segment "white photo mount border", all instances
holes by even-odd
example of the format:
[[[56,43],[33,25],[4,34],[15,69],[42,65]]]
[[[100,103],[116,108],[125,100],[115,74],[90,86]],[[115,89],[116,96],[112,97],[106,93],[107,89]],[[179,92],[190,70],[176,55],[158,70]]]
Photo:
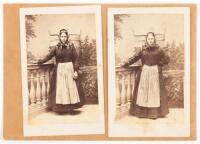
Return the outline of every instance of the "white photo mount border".
[[[137,8],[137,7],[115,8],[108,8],[108,19],[107,23],[108,27],[108,57],[109,55],[108,62],[108,104],[108,119],[109,117],[108,126],[109,124],[108,132],[110,137],[144,137],[142,138],[149,137],[189,137],[191,132],[190,125],[190,9],[191,8],[182,6],[178,7],[158,7],[154,6],[156,7],[141,7]],[[184,16],[184,48],[185,46],[184,53],[185,57],[184,80],[184,123],[185,125],[181,127],[183,128],[178,130],[178,128],[174,130],[172,125],[171,129],[171,133],[167,133],[166,134],[164,129],[163,131],[158,133],[155,128],[154,135],[152,131],[152,133],[148,133],[144,136],[141,129],[138,133],[137,130],[133,128],[132,129],[130,125],[122,124],[114,124],[116,111],[115,107],[116,105],[116,101],[115,94],[116,96],[115,87],[115,57],[114,34],[114,15],[117,14],[150,14],[183,14]],[[170,131],[170,126],[169,129],[165,131],[169,131]]]
[[[97,5],[92,5],[88,6],[69,6],[47,7],[42,7],[24,8],[20,8],[20,42],[21,52],[21,56],[22,84],[23,106],[23,132],[24,136],[36,136],[67,135],[77,135],[100,134],[104,134],[105,132],[104,107],[104,101],[103,78],[103,63],[102,42],[102,38],[101,15],[101,6]],[[98,90],[98,98],[99,104],[100,118],[98,122],[93,124],[68,124],[62,125],[64,124],[51,125],[51,127],[47,126],[39,128],[41,129],[36,129],[32,128],[26,123],[28,119],[28,92],[27,81],[28,83],[27,74],[27,67],[26,69],[27,64],[26,43],[25,20],[25,15],[49,14],[89,14],[87,13],[95,14],[96,34],[96,39],[97,61],[97,68]]]

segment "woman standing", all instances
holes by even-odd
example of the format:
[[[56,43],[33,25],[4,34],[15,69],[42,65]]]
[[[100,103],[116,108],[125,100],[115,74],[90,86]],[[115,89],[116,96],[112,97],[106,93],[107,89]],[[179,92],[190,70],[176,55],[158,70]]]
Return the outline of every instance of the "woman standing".
[[[169,60],[169,58],[159,47],[156,43],[155,35],[153,32],[149,32],[146,36],[146,43],[143,47],[142,50],[132,57],[126,62],[121,65],[125,67],[134,63],[140,59],[141,59],[142,64],[142,68],[138,71],[135,84],[135,87],[130,110],[130,114],[141,118],[146,118],[155,119],[161,117],[163,117],[169,113],[168,103],[168,99],[165,90],[163,83],[162,68],[163,65],[168,64]]]
[[[53,47],[48,55],[47,55],[42,59],[38,60],[38,64],[40,64],[44,63],[49,60],[53,57],[55,57],[56,61],[56,65],[53,71],[53,74],[50,80],[50,90],[48,100],[48,109],[54,111],[58,113],[63,113],[68,112],[73,113],[73,109],[77,108],[79,105],[80,100],[75,80],[78,78],[78,72],[77,74],[78,69],[77,58],[77,54],[74,45],[68,41],[69,37],[68,31],[64,29],[61,29],[59,34],[59,38],[60,42],[54,47]]]

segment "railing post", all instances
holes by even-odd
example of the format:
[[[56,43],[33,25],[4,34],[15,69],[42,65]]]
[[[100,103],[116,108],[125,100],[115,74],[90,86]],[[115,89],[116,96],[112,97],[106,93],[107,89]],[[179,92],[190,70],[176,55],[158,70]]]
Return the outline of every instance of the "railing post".
[[[117,109],[116,117],[114,118],[119,119],[125,116],[126,115],[128,115],[128,112],[130,108],[133,95],[134,91],[136,74],[139,66],[135,66],[131,67],[124,68],[120,67],[116,67],[116,102],[116,111]]]
[[[41,93],[40,80],[40,73],[38,69],[37,73],[37,77],[36,88],[36,103],[39,108],[41,105]]]
[[[121,97],[119,85],[119,81],[120,73],[117,73],[116,76],[116,106],[118,110],[120,109],[121,101]]]
[[[131,82],[132,86],[131,91],[131,100],[134,95],[135,85],[136,72],[134,71],[133,71],[131,73]]]
[[[48,102],[48,98],[50,89],[50,69],[48,69],[47,72],[47,100]]]
[[[30,108],[32,109],[35,105],[36,100],[35,93],[34,80],[34,75],[32,71],[30,71],[31,75],[30,82],[30,95],[29,93],[30,99]]]
[[[29,106],[29,112],[30,116],[34,116],[31,114],[36,113],[38,113],[43,111],[47,108],[47,104],[48,100],[47,98],[49,94],[50,84],[50,71],[52,70],[53,64],[46,64],[40,65],[32,64],[28,64],[28,78],[30,86],[28,86],[29,90],[29,103],[28,108]]]
[[[130,108],[131,100],[131,72],[128,72],[127,75],[127,107]]]
[[[126,73],[124,73],[126,72],[122,73],[122,84],[121,97],[121,110],[125,110],[126,108],[126,87],[125,83],[126,77]]]
[[[46,90],[45,77],[45,70],[43,71],[42,82],[42,105],[45,106],[46,106],[46,101],[47,103],[46,96],[47,96],[46,93],[47,91]]]

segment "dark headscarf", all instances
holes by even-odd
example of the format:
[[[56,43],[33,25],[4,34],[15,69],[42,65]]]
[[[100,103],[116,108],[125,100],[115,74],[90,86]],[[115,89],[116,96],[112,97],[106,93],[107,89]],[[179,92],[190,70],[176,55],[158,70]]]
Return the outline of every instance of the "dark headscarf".
[[[146,44],[142,47],[145,49],[151,50],[152,49],[159,48],[159,46],[156,42],[155,33],[153,32],[148,32],[146,36],[145,43]],[[149,35],[152,34],[154,38],[154,43],[151,45],[148,44],[147,39],[148,35]]]

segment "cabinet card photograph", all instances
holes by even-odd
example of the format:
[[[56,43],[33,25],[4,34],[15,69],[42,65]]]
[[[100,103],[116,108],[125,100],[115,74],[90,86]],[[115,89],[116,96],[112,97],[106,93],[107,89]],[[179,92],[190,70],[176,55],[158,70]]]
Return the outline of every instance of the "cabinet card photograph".
[[[108,92],[108,101],[109,133],[110,137],[190,137],[190,50],[190,7],[147,7],[133,8],[128,8],[109,8],[108,11]]]
[[[99,134],[104,134],[104,106],[103,83],[102,35],[101,26],[101,10],[100,6],[66,6],[64,7],[48,7],[20,8],[20,30],[21,52],[23,100],[23,128],[24,136],[78,135]]]

